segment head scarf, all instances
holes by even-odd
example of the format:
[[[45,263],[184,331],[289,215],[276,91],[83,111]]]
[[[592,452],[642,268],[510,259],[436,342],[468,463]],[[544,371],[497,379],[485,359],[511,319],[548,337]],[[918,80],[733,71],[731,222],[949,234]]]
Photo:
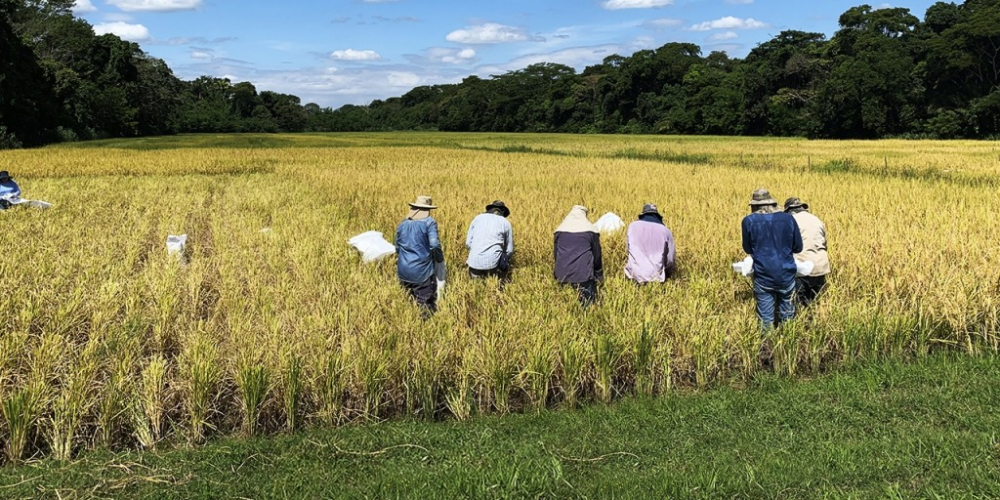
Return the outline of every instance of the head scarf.
[[[575,233],[591,232],[598,233],[596,227],[591,223],[587,217],[587,208],[579,205],[575,205],[556,230],[556,232]]]

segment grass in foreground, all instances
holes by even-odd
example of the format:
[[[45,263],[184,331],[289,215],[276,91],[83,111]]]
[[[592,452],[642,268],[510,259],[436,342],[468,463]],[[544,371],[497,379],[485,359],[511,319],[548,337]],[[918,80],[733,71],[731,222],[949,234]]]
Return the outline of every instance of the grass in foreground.
[[[892,361],[798,382],[765,375],[744,391],[729,388],[652,400],[628,400],[608,407],[597,405],[578,410],[484,418],[464,423],[391,422],[244,440],[221,440],[198,450],[180,449],[155,453],[94,453],[68,464],[50,460],[0,469],[0,498],[394,498],[559,498],[994,498],[1000,494],[1000,416],[998,412],[1000,367],[997,359],[937,355],[909,364]]]

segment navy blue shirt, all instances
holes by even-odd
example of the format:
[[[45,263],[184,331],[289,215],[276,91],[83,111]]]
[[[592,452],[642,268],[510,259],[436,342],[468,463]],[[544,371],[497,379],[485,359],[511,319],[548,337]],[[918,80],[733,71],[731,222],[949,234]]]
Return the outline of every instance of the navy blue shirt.
[[[763,286],[771,288],[780,288],[788,286],[794,281],[796,270],[794,254],[802,251],[803,245],[800,231],[794,218],[789,213],[777,212],[768,214],[758,213],[747,215],[742,222],[742,244],[745,252],[753,257],[753,266],[754,280]]]
[[[397,269],[399,279],[404,282],[419,284],[427,280],[434,273],[434,262],[432,256],[432,249],[440,249],[441,245],[439,240],[437,224],[432,217],[418,220],[406,219],[398,226],[395,241],[397,256]]]

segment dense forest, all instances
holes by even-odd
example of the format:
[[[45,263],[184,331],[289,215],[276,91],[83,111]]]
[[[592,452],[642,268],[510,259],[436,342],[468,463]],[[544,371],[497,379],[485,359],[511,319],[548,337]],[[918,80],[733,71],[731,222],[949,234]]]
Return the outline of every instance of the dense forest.
[[[97,36],[87,22],[72,15],[73,0],[0,0],[0,149],[60,141],[197,132],[385,131],[397,130],[765,135],[829,138],[879,138],[883,137],[1000,138],[1000,0],[968,0],[961,4],[937,2],[920,19],[905,8],[853,7],[839,17],[839,30],[828,40],[824,34],[788,30],[757,46],[742,60],[717,51],[704,56],[697,44],[673,43],[627,56],[613,55],[579,73],[566,65],[543,63],[488,78],[469,76],[460,83],[417,87],[399,97],[333,109],[302,103],[297,96],[258,90],[250,83],[206,76],[190,81],[179,80],[163,61],[146,55],[138,45],[109,34]]]

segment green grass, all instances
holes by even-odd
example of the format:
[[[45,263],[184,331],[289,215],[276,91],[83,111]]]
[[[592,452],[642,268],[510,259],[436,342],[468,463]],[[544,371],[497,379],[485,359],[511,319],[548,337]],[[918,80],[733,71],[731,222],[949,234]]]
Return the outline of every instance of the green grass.
[[[1000,493],[1000,416],[998,412],[1000,367],[997,359],[938,355],[908,364],[896,362],[860,367],[808,381],[791,381],[767,375],[746,389],[724,388],[657,399],[630,399],[610,406],[592,405],[583,409],[475,419],[470,422],[395,422],[241,440],[218,440],[202,448],[143,453],[92,452],[67,465],[50,460],[0,469],[0,498],[565,498],[996,498]]]

